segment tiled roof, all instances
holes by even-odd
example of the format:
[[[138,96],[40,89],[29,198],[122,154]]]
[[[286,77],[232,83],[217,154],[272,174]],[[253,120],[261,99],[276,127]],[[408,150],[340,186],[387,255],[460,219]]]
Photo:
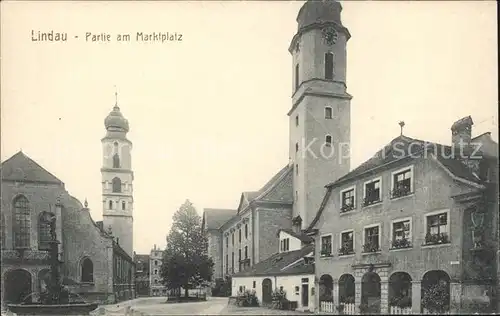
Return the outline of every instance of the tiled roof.
[[[298,261],[314,251],[314,245],[307,245],[301,249],[287,252],[277,253],[264,260],[259,262],[251,267],[247,270],[236,273],[231,277],[264,276],[290,275],[297,274],[314,274],[314,264],[305,264],[304,260]]]
[[[206,229],[217,229],[219,228],[226,222],[235,215],[236,215],[236,210],[228,209],[218,209],[206,208],[208,209],[204,209],[205,216],[204,214],[205,225]]]
[[[59,184],[63,185],[63,182],[56,177],[26,155],[21,151],[20,151],[2,163],[1,168],[2,180],[19,181],[26,181],[50,183]]]
[[[308,232],[312,230],[318,221],[331,193],[332,188],[351,181],[357,178],[368,174],[377,172],[383,167],[404,158],[423,157],[423,153],[432,154],[436,157],[436,160],[442,164],[448,171],[456,177],[467,181],[472,184],[481,186],[482,182],[479,177],[468,167],[464,163],[457,159],[452,154],[453,147],[428,141],[416,139],[401,135],[394,139],[380,150],[372,157],[350,172],[336,181],[327,185],[328,189],[325,195],[322,203],[315,217],[307,229]],[[481,135],[471,140],[473,141],[485,135]],[[475,153],[480,154],[481,152]]]
[[[314,241],[313,238],[302,232],[301,233],[297,233],[292,230],[292,229],[283,228],[278,231],[278,234],[282,231],[296,238],[305,243],[309,243]]]
[[[452,149],[450,146],[440,144],[432,142],[415,139],[401,135],[394,139],[380,150],[372,157],[350,172],[336,181],[326,186],[335,186],[344,183],[388,164],[406,157],[421,157],[424,147],[433,152],[438,160],[456,176],[473,182],[480,183],[479,178],[472,174],[469,168],[456,159],[450,158]]]

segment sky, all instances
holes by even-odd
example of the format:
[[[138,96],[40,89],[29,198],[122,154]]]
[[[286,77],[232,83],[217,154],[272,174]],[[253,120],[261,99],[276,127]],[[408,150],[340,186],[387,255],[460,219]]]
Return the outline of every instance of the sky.
[[[118,103],[130,126],[128,137],[133,143],[132,162],[134,174],[134,251],[148,254],[155,244],[163,248],[172,222],[172,215],[187,198],[192,202],[201,216],[203,208],[237,208],[242,191],[257,190],[288,162],[288,111],[291,107],[292,79],[292,60],[287,48],[297,29],[296,16],[304,1],[246,2],[231,1],[133,2],[62,2],[13,2],[1,1],[1,160],[5,160],[20,150],[65,182],[68,192],[83,202],[87,198],[94,220],[102,220],[101,176],[102,152],[100,139],[105,135],[104,120],[115,104],[115,85],[118,95]],[[474,121],[473,136],[489,131],[498,142],[497,22],[495,1],[393,1],[385,2],[343,1],[342,21],[352,35],[347,46],[347,90],[351,95],[351,168],[356,167],[400,133],[399,121],[405,121],[404,134],[411,137],[450,144],[452,122],[470,114]],[[136,32],[164,32],[183,34],[180,42],[148,43],[134,41]],[[67,32],[69,41],[56,43],[32,41],[32,32]],[[85,42],[85,32],[111,34],[111,42]],[[121,33],[132,33],[133,40],[127,43],[114,40]]]

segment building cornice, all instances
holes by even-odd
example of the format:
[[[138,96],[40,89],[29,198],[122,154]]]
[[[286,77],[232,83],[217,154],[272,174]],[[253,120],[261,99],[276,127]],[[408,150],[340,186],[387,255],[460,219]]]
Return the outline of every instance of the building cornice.
[[[335,93],[322,91],[314,89],[310,87],[306,89],[302,92],[299,91],[304,84],[313,81],[318,81],[316,80],[324,81],[342,83],[345,87],[345,83],[337,81],[320,79],[321,78],[313,78],[302,82],[296,92],[292,96],[292,100],[297,93],[301,93],[295,102],[293,102],[292,107],[287,114],[289,117],[297,107],[306,96],[312,96],[328,98],[336,98],[340,99],[351,100],[352,96],[346,92],[342,93]]]

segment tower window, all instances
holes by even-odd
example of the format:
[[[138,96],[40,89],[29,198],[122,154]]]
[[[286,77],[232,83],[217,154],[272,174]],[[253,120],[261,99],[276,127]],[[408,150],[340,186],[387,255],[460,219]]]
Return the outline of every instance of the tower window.
[[[113,209],[113,202],[111,199],[108,203],[109,209]]]
[[[299,150],[299,145],[297,142],[295,145],[296,152],[300,151]]]
[[[325,139],[325,143],[327,146],[331,146],[332,142],[332,136],[328,135],[326,135]]]
[[[116,152],[113,157],[113,168],[120,168],[120,159],[118,154]]]
[[[297,176],[299,172],[299,168],[298,164],[295,165],[296,174]]]
[[[329,80],[333,80],[333,61],[334,57],[333,53],[329,52],[330,53],[325,53],[325,79]]]
[[[295,68],[295,90],[297,90],[299,86],[299,64],[297,64]]]
[[[332,119],[332,108],[330,107],[325,107],[325,119]]]
[[[121,193],[121,179],[117,177],[116,177],[112,179],[112,192],[115,193]]]
[[[122,201],[122,210],[125,210],[126,208],[126,202],[124,201]]]
[[[298,191],[295,191],[295,199],[297,202],[298,198]]]
[[[297,115],[296,114],[295,121],[296,126],[300,125],[299,124],[299,116]]]

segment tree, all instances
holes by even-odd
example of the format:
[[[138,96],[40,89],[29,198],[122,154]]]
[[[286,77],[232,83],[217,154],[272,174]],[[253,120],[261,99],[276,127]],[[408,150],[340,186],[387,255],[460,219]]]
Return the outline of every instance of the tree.
[[[197,214],[196,210],[190,201],[186,200],[173,216],[173,225],[167,237],[167,247],[164,253],[164,258],[161,270],[161,275],[163,279],[163,283],[170,289],[175,289],[184,288],[186,298],[189,294],[189,289],[211,280],[212,276],[213,262],[208,256],[207,250],[208,246],[208,241],[201,228],[201,217]]]

